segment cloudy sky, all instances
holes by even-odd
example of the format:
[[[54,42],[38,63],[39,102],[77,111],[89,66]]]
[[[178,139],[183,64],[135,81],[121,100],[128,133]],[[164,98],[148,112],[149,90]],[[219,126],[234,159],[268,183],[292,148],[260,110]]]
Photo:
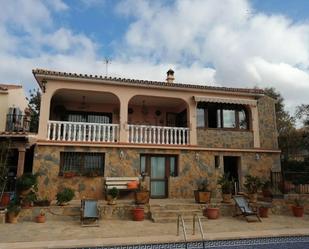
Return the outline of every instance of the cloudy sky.
[[[293,112],[295,105],[309,102],[309,0],[303,0],[187,0],[158,0],[154,1],[122,0],[0,0],[0,81],[7,83],[22,83],[27,91],[37,86],[30,70],[34,68],[44,68],[53,70],[106,75],[105,58],[112,60],[108,68],[109,76],[165,81],[166,71],[170,68],[174,69],[177,82],[237,87],[261,87],[272,86],[278,89],[285,98],[288,109]]]

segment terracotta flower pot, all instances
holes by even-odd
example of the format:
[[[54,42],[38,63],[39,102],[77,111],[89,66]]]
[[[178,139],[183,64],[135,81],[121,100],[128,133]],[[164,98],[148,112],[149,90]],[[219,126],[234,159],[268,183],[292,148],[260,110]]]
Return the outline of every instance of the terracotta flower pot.
[[[268,216],[268,212],[269,208],[267,207],[259,207],[259,216],[262,218],[267,218]]]
[[[13,212],[9,212],[8,214],[7,212],[7,219],[8,223],[16,224],[18,221],[18,214],[17,214]]]
[[[9,193],[5,192],[4,192],[1,199],[0,206],[4,207],[8,205],[10,201],[10,197]]]
[[[76,173],[74,172],[64,172],[63,175],[64,178],[71,178],[76,176]]]
[[[137,189],[138,187],[138,182],[136,181],[132,181],[127,183],[127,188],[130,189]]]
[[[222,202],[225,203],[231,203],[231,199],[232,197],[231,196],[233,195],[229,194],[222,194],[222,200],[223,198]]]
[[[210,202],[211,192],[201,191],[196,190],[194,191],[195,201],[198,203],[208,203]]]
[[[294,216],[297,217],[303,217],[304,215],[304,207],[302,206],[292,206],[292,211]]]
[[[136,221],[143,221],[144,219],[144,208],[142,207],[137,207],[132,210],[133,216],[133,220]]]
[[[36,222],[39,223],[45,223],[46,219],[46,216],[44,215],[39,215],[35,217]]]
[[[217,219],[219,216],[219,208],[213,208],[207,207],[209,208],[205,208],[203,214],[204,212],[204,216],[205,216],[209,219]]]

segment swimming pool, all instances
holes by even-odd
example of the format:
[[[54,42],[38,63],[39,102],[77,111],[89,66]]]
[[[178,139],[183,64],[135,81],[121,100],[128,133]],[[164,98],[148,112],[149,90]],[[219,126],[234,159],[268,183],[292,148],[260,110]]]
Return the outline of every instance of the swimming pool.
[[[133,245],[105,246],[100,247],[86,247],[82,249],[183,249],[201,249],[205,248],[218,249],[280,249],[309,249],[309,236],[296,236],[294,237],[278,237],[262,238],[248,239],[226,240],[200,241],[188,241],[187,243],[183,242],[169,243],[147,244]]]

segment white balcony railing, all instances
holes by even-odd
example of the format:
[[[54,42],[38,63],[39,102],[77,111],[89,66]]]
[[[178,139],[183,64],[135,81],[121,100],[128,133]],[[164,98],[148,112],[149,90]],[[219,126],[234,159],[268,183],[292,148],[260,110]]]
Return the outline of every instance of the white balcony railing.
[[[179,127],[152,126],[144,125],[128,125],[129,129],[129,142],[132,143],[158,144],[179,145],[189,145],[189,128]]]
[[[47,136],[47,140],[60,141],[72,141],[95,142],[119,142],[119,124],[111,124],[89,123],[78,122],[56,121],[48,121]]]

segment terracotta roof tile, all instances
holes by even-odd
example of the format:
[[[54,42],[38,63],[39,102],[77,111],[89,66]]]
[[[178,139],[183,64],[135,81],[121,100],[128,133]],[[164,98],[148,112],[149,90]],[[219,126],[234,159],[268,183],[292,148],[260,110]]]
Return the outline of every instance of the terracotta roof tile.
[[[47,70],[43,69],[32,69],[34,76],[40,75],[51,76],[58,76],[72,78],[98,79],[103,79],[109,81],[113,81],[129,83],[135,84],[156,86],[160,86],[164,87],[165,86],[179,88],[198,89],[218,91],[239,92],[243,93],[264,94],[264,91],[261,89],[238,88],[224,87],[211,86],[203,85],[198,85],[182,83],[171,83],[156,81],[133,79],[114,77],[108,77],[100,75],[95,75],[81,74],[64,72]]]

